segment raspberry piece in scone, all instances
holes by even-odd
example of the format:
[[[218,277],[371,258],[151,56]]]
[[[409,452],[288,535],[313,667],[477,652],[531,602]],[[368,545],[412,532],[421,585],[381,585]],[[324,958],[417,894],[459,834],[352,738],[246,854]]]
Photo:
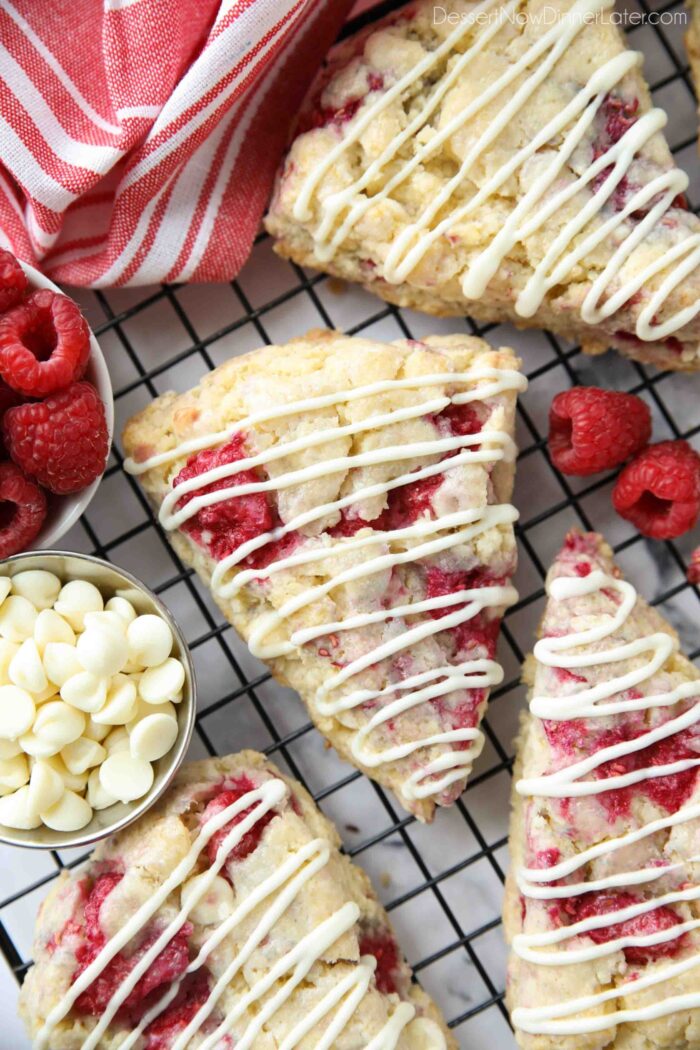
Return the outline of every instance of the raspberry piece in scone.
[[[76,303],[64,296],[47,289],[42,289],[33,293],[22,303],[0,318],[0,374],[5,382],[15,390],[28,397],[41,398],[62,389],[82,377],[88,362],[90,351],[89,328]]]

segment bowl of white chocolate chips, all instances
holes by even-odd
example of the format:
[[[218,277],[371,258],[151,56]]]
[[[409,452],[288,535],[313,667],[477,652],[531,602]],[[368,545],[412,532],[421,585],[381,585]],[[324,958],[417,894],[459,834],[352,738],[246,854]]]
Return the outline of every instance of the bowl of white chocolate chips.
[[[196,707],[193,665],[185,640],[170,612],[151,591],[130,574],[98,558],[64,552],[20,553],[0,563],[0,842],[39,849],[84,846],[121,829],[142,815],[169,786],[184,756],[193,731]]]

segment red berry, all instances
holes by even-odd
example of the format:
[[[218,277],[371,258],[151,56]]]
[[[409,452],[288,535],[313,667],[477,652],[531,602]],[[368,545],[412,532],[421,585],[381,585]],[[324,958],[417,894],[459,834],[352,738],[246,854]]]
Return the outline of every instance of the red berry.
[[[0,379],[0,453],[3,457],[7,457],[7,451],[4,443],[2,429],[4,417],[7,410],[22,403],[23,399],[21,395],[14,391]]]
[[[20,300],[28,288],[28,279],[17,259],[9,251],[0,249],[0,313],[3,313],[16,305]]]
[[[700,585],[700,545],[692,552],[690,562],[687,571],[687,576],[688,582],[694,585]]]
[[[553,463],[563,474],[590,475],[619,465],[647,444],[651,435],[651,415],[646,403],[634,395],[590,387],[576,387],[556,395],[551,404],[549,419],[549,449]]]
[[[666,539],[680,536],[694,526],[700,514],[700,457],[685,440],[664,441],[650,446],[636,456],[622,471],[613,490],[613,504],[618,514],[635,525],[642,534],[657,539]]]
[[[47,289],[42,289],[35,292],[25,301],[0,318],[0,375],[15,390],[27,396],[40,398],[64,388],[82,376],[86,368],[90,352],[89,329],[76,303],[64,296]]]
[[[42,490],[32,481],[13,463],[4,462],[0,464],[0,512],[2,516],[0,520],[0,558],[6,558],[25,549],[35,538],[40,530],[47,513],[46,499]]]
[[[53,493],[62,495],[82,490],[103,473],[109,450],[109,438],[104,407],[95,389],[90,383],[83,381],[72,385],[40,402],[28,403],[7,410],[4,422],[4,435],[11,457],[20,467]]]

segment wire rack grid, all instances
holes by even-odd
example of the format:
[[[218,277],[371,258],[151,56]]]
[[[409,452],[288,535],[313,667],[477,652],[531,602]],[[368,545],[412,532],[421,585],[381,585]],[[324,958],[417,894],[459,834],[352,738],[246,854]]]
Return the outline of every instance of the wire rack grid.
[[[505,952],[499,918],[507,859],[507,825],[514,735],[523,699],[518,673],[541,613],[546,568],[570,525],[601,530],[613,544],[622,566],[679,630],[687,652],[698,658],[698,590],[688,584],[684,573],[694,537],[664,544],[647,542],[613,514],[610,504],[612,475],[580,480],[565,479],[552,465],[546,451],[546,414],[553,393],[570,385],[590,382],[641,394],[652,408],[656,439],[684,436],[700,447],[700,381],[644,369],[611,353],[594,360],[548,333],[474,324],[469,318],[440,320],[386,305],[362,291],[276,259],[264,234],[237,280],[225,285],[142,288],[76,294],[106,353],[114,384],[117,421],[116,441],[106,476],[88,512],[67,538],[66,547],[103,556],[138,574],[169,605],[186,633],[197,666],[200,706],[191,758],[255,746],[301,780],[340,830],[347,852],[370,873],[416,974],[442,1008],[461,1046],[510,1050],[514,1045],[503,1000]],[[186,389],[223,360],[263,343],[280,342],[319,325],[386,340],[468,330],[496,345],[510,344],[521,352],[530,382],[518,411],[519,468],[514,500],[520,509],[518,587],[521,597],[504,621],[500,650],[506,680],[494,693],[484,726],[487,742],[464,797],[426,828],[399,809],[394,799],[327,750],[294,694],[276,685],[234,634],[195,577],[179,561],[154,519],[136,482],[123,473],[119,430],[132,413],[166,389]],[[696,151],[696,110],[682,42],[682,9],[678,3],[653,6],[641,0],[631,8],[644,18],[629,34],[630,45],[643,51],[656,102],[670,113],[668,136],[679,164],[697,175],[689,197],[700,204],[700,172]],[[19,982],[30,964],[32,926],[37,906],[61,868],[79,865],[85,856],[73,852],[23,853],[0,847],[0,949]],[[379,4],[380,12],[400,5]]]

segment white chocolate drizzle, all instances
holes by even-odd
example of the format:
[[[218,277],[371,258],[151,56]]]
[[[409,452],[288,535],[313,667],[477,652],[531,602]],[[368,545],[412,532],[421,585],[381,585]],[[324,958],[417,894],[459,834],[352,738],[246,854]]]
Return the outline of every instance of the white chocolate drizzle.
[[[185,976],[197,972],[217,947],[257,909],[267,906],[241,948],[212,986],[206,1000],[183,1031],[173,1041],[171,1050],[185,1050],[213,1016],[221,1019],[199,1044],[202,1050],[214,1050],[250,1010],[252,1016],[243,1030],[236,1030],[236,1050],[250,1050],[261,1031],[330,948],[357,923],[361,911],[351,900],[317,925],[282,956],[229,1007],[221,1011],[222,995],[252,956],[272,933],[276,924],[312,878],[326,866],[332,853],[329,843],[321,838],[312,840],[288,856],[284,862],[240,901],[235,900],[233,910],[207,937],[185,972],[144,1016],[136,1028],[119,1043],[123,1050],[132,1050],[146,1029],[175,999]],[[170,875],[107,943],[49,1014],[34,1043],[35,1050],[50,1050],[51,1034],[116,955],[155,917],[171,895],[182,886],[211,838],[237,816],[252,809],[224,838],[213,862],[182,907],[117,988],[90,1034],[83,1042],[81,1050],[98,1050],[102,1037],[131,992],[173,937],[182,929],[197,902],[204,897],[232,851],[261,818],[286,798],[287,787],[280,779],[267,780],[206,821],[186,854]],[[316,1025],[327,1021],[327,1026],[316,1050],[329,1050],[350,1022],[369,989],[376,966],[376,958],[366,955],[325,994],[284,1039],[279,1050],[293,1050]],[[369,1045],[376,1050],[394,1050],[403,1030],[410,1024],[416,1012],[412,1005],[401,1001]],[[442,1033],[435,1050],[445,1050]]]
[[[581,319],[592,326],[610,317],[656,276],[669,271],[638,314],[634,334],[642,341],[662,341],[697,317],[700,307],[697,299],[660,323],[657,319],[672,292],[700,263],[700,234],[684,231],[683,236],[634,275],[620,275],[631,254],[660,222],[689,184],[687,175],[674,167],[660,173],[639,188],[631,188],[624,207],[605,218],[603,210],[640,151],[666,125],[667,115],[657,107],[640,116],[608,151],[590,161],[581,174],[567,180],[567,163],[585,140],[604,100],[641,61],[638,52],[625,51],[605,62],[576,93],[528,142],[487,178],[468,200],[457,203],[455,198],[494,143],[529,102],[585,25],[612,5],[613,0],[578,0],[537,37],[520,57],[447,120],[433,126],[429,123],[447,93],[518,10],[516,1],[483,0],[468,13],[461,13],[456,29],[384,92],[375,92],[343,130],[342,137],[309,172],[293,204],[293,216],[306,224],[319,215],[312,232],[315,253],[320,260],[329,262],[367,211],[390,196],[447,142],[497,98],[504,98],[502,106],[467,152],[457,171],[394,238],[384,259],[373,258],[377,274],[390,283],[406,282],[434,243],[445,237],[492,197],[536,155],[552,155],[486,247],[472,257],[461,281],[463,295],[471,300],[481,298],[510,251],[536,233],[577,194],[591,187],[589,198],[557,234],[515,301],[515,311],[522,317],[533,317],[551,289],[567,280],[580,262],[606,241],[616,244],[608,263],[592,283],[581,306]],[[322,179],[386,110],[409,95],[416,110],[406,125],[350,185],[335,191],[323,190]],[[442,63],[446,68],[421,104],[416,105],[415,86]],[[400,150],[409,140],[417,143],[420,131],[426,132],[409,160],[400,160]],[[648,213],[630,225],[626,221],[644,207]],[[469,45],[459,53],[466,37]]]
[[[488,689],[502,681],[504,671],[494,659],[474,659],[438,667],[377,690],[337,691],[350,679],[383,660],[410,649],[413,644],[467,622],[486,609],[499,609],[515,603],[518,593],[510,586],[481,587],[356,615],[303,630],[284,632],[290,617],[326,597],[339,586],[430,557],[472,541],[492,528],[511,525],[518,517],[512,505],[492,505],[441,515],[436,521],[423,517],[403,528],[371,532],[372,522],[352,537],[306,539],[302,549],[281,557],[264,568],[236,568],[253,552],[352,505],[461,466],[511,460],[517,451],[509,435],[503,430],[483,430],[471,435],[441,436],[437,431],[432,438],[326,459],[263,480],[231,485],[210,493],[200,491],[211,484],[325,444],[336,439],[380,429],[402,421],[435,416],[450,406],[479,401],[526,388],[526,379],[516,370],[477,366],[467,371],[391,379],[284,404],[250,416],[227,430],[191,438],[172,449],[139,462],[127,460],[124,468],[135,475],[180,461],[186,456],[225,442],[238,432],[251,433],[258,424],[394,391],[439,387],[453,390],[392,411],[378,413],[346,425],[316,431],[209,470],[169,489],[162,502],[158,517],[166,530],[180,528],[200,510],[238,495],[277,491],[318,478],[362,467],[438,456],[438,460],[307,510],[287,522],[244,543],[213,567],[212,588],[221,597],[231,601],[244,586],[265,581],[281,572],[359,550],[377,548],[377,553],[359,564],[336,572],[323,584],[305,589],[274,611],[256,617],[247,640],[251,653],[267,661],[290,655],[316,639],[438,609],[447,609],[444,617],[425,619],[366,653],[326,679],[314,700],[320,714],[337,717],[373,700],[384,704],[352,738],[351,749],[357,761],[370,768],[405,758],[421,750],[440,746],[443,753],[421,765],[407,777],[401,791],[409,801],[437,795],[466,775],[484,743],[478,727],[453,729],[382,750],[370,747],[369,736],[392,719],[430,701],[466,689]],[[413,544],[404,551],[391,548],[407,540]],[[178,506],[185,495],[190,501]]]
[[[615,613],[600,617],[599,624],[561,636],[543,637],[534,648],[535,659],[549,668],[601,668],[635,658],[633,669],[567,696],[533,696],[530,705],[533,715],[550,720],[602,717],[669,706],[700,698],[700,680],[685,681],[664,692],[637,698],[612,699],[658,675],[678,647],[677,639],[661,631],[603,649],[600,644],[623,629],[636,604],[636,591],[629,583],[595,569],[586,577],[558,577],[548,584],[548,594],[558,602],[606,591],[620,596]],[[668,905],[700,900],[700,885],[686,884],[681,888],[544,932],[515,935],[512,948],[520,958],[538,966],[559,967],[594,961],[632,947],[646,947],[667,943],[700,928],[700,920],[681,921],[668,928],[649,933],[614,937],[599,944],[578,940],[591,931],[605,929]],[[653,965],[641,975],[598,993],[541,1007],[517,1007],[513,1012],[513,1024],[527,1033],[554,1036],[573,1036],[605,1030],[626,1022],[656,1019],[683,1009],[700,1007],[700,993],[666,997],[648,1006],[605,1012],[604,1004],[672,979],[700,965],[700,953],[681,960]],[[637,886],[648,886],[667,875],[700,861],[700,856],[633,871],[616,872],[590,881],[554,885],[599,860],[658,833],[700,817],[700,805],[684,805],[674,814],[648,822],[620,836],[608,839],[545,869],[521,869],[517,874],[517,885],[525,898],[543,901],[571,898],[584,894]],[[594,780],[585,779],[603,764],[619,759],[682,731],[700,721],[700,703],[693,704],[678,715],[628,741],[601,748],[583,759],[539,777],[520,779],[515,788],[525,797],[578,798],[636,784],[649,778],[668,776],[699,766],[700,759],[687,759]],[[575,945],[562,951],[556,947],[571,939]]]

